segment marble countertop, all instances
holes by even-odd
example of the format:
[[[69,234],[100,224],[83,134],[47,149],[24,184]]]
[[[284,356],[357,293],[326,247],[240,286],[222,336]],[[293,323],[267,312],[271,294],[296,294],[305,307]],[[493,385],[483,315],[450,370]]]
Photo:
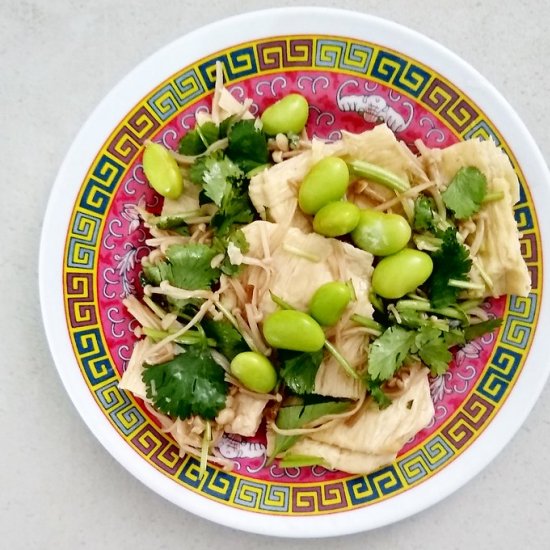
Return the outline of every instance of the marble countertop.
[[[320,541],[275,538],[253,535],[223,527],[185,512],[153,493],[114,461],[86,427],[63,389],[50,355],[41,322],[37,282],[37,262],[41,222],[56,173],[74,137],[94,107],[123,76],[148,55],[178,37],[205,24],[233,14],[268,7],[294,5],[292,1],[211,0],[208,5],[198,2],[79,0],[4,0],[0,8],[0,97],[3,103],[0,112],[4,197],[0,204],[6,239],[2,252],[2,396],[0,400],[0,428],[3,456],[0,472],[0,547],[14,549],[139,548],[167,548],[314,549]],[[546,460],[550,453],[550,389],[547,385],[527,421],[504,450],[480,475],[439,504],[403,521],[370,532],[323,540],[325,548],[413,549],[469,549],[548,548],[550,537],[550,477]],[[392,19],[435,39],[469,62],[497,87],[522,118],[548,162],[550,155],[550,33],[550,4],[545,0],[427,1],[416,3],[402,1],[341,0],[338,6]],[[334,5],[326,1],[301,1],[301,5]]]

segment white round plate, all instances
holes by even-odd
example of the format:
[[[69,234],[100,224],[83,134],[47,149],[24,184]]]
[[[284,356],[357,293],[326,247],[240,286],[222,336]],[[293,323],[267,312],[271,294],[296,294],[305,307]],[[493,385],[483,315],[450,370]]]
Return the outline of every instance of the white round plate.
[[[502,97],[481,75],[445,48],[419,34],[391,22],[353,12],[315,8],[295,8],[251,13],[220,21],[180,38],[143,62],[109,93],[86,122],[65,158],[52,191],[43,227],[40,255],[40,291],[44,325],[54,360],[67,392],[92,432],[120,464],[153,490],[188,511],[238,529],[279,536],[316,537],[337,535],[371,529],[396,521],[432,505],[469,480],[493,459],[522,424],[548,377],[550,346],[536,326],[548,326],[549,307],[542,289],[547,285],[542,258],[548,256],[550,219],[536,215],[550,201],[548,173],[540,152],[521,121]],[[432,381],[432,393],[439,416],[403,450],[393,464],[365,477],[311,468],[287,470],[264,464],[261,439],[234,442],[228,451],[238,455],[235,472],[226,473],[212,466],[201,480],[195,458],[179,457],[174,443],[159,430],[140,402],[117,388],[134,340],[131,322],[120,301],[134,289],[145,235],[131,208],[140,200],[152,205],[156,199],[142,177],[141,160],[144,139],[160,140],[172,148],[193,122],[193,113],[210,105],[215,60],[223,62],[228,87],[239,100],[248,95],[259,110],[285,93],[298,90],[311,100],[309,130],[323,137],[336,137],[342,128],[358,131],[372,126],[372,120],[357,105],[377,98],[376,118],[383,119],[406,144],[418,138],[435,147],[470,138],[494,139],[511,158],[523,189],[516,210],[523,253],[532,277],[533,289],[528,298],[506,297],[491,304],[505,316],[500,333],[459,352],[449,375]],[[356,106],[351,112],[340,109],[339,98]]]

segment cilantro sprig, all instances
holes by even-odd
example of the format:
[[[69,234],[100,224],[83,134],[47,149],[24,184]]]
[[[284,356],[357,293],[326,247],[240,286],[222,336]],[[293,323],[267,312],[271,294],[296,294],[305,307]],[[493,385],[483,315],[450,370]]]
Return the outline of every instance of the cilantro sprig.
[[[415,333],[398,326],[394,325],[385,330],[380,337],[376,338],[369,346],[368,364],[367,371],[371,380],[375,381],[379,380],[382,381],[389,380],[402,365],[409,353],[414,342]]]
[[[487,192],[487,181],[485,176],[478,168],[471,166],[460,168],[442,194],[442,198],[447,208],[453,212],[456,218],[461,220],[466,219],[479,211]]]
[[[228,132],[228,146],[225,154],[240,167],[243,171],[248,172],[259,166],[266,164],[269,159],[269,154],[266,135],[260,130],[256,128],[253,120],[241,120],[233,125]]]
[[[456,303],[460,289],[449,284],[450,280],[460,281],[467,281],[472,264],[467,248],[457,240],[457,230],[453,227],[449,227],[442,235],[442,242],[441,247],[432,254],[432,258],[434,266],[432,274],[427,283],[430,299],[434,308],[442,308],[450,305]]]
[[[199,183],[202,184],[205,195],[213,201],[218,207],[222,206],[225,197],[232,191],[233,187],[240,184],[240,180],[245,176],[242,170],[228,158],[219,158],[215,156],[207,156],[196,164],[201,170]]]
[[[145,276],[149,281],[158,286],[162,280],[166,280],[173,286],[189,290],[209,289],[213,283],[219,279],[220,273],[219,269],[211,267],[211,262],[218,252],[212,247],[205,244],[193,243],[181,245],[172,245],[166,249],[166,260],[153,264],[143,264],[143,271]]]
[[[494,318],[469,326],[464,329],[464,335],[465,341],[470,341],[483,335],[493,331],[498,328],[502,325],[502,318]]]
[[[180,141],[179,146],[179,152],[184,155],[194,156],[199,155],[206,151],[207,148],[219,139],[220,135],[219,127],[212,122],[205,122],[204,124],[195,127],[195,129],[186,133]]]
[[[413,229],[417,231],[423,231],[427,230],[431,231],[436,229],[436,224],[434,206],[434,200],[423,195],[420,195],[415,201],[413,223]]]
[[[399,324],[392,324],[378,337],[372,341],[369,347],[367,370],[363,378],[374,399],[382,406],[387,402],[379,393],[382,383],[392,378],[407,360],[421,360],[430,370],[433,376],[441,375],[446,372],[453,357],[451,350],[454,346],[463,344],[484,334],[491,332],[500,326],[502,319],[493,319],[473,325],[461,327],[458,321],[441,319],[427,316],[424,312],[419,312],[408,308],[399,312]],[[388,319],[389,323],[398,323],[394,318]]]
[[[279,350],[279,358],[281,366],[280,375],[290,390],[299,395],[315,393],[315,381],[318,370],[323,358],[323,349],[313,353],[301,352],[295,352]]]
[[[392,401],[388,395],[382,390],[383,381],[379,380],[375,381],[369,376],[367,371],[367,374],[363,376],[363,381],[366,386],[369,393],[372,398],[378,405],[381,410],[386,408],[391,405]]]
[[[254,220],[254,208],[246,191],[242,191],[232,188],[224,197],[221,207],[214,215],[211,221],[211,226],[215,231],[216,235],[221,236],[226,236],[232,232],[236,226],[241,226],[250,223]]]
[[[276,421],[276,425],[282,429],[290,429],[301,428],[314,421],[326,415],[342,413],[350,409],[351,405],[350,401],[332,401],[322,401],[315,403],[306,403],[297,405],[285,406],[279,409]],[[298,440],[299,436],[289,436],[276,434],[272,452],[271,453],[271,459],[290,448]]]
[[[236,226],[247,224],[253,221],[255,211],[248,194],[248,180],[241,166],[249,166],[242,158],[236,158],[235,161],[219,152],[197,159],[190,170],[190,177],[193,182],[202,185],[203,189],[202,195],[203,199],[210,199],[218,208],[211,221],[211,227],[217,236],[226,236],[234,230]],[[256,161],[252,158],[251,163],[257,166]]]
[[[249,351],[249,348],[241,334],[228,321],[222,320],[215,321],[211,319],[207,318],[202,321],[202,326],[206,335],[214,340],[218,350],[230,361],[237,355],[242,352]]]
[[[224,369],[214,361],[209,350],[201,346],[187,346],[185,351],[170,361],[156,365],[146,367],[143,372],[142,377],[146,387],[146,394],[158,410],[170,416],[186,419],[193,415],[198,415],[207,420],[213,420],[225,405],[226,398],[228,391],[228,383],[224,380]]]
[[[389,328],[378,338],[373,341],[370,346],[367,372],[371,382],[381,382],[386,381],[393,377],[409,356],[417,354],[424,364],[429,367],[433,375],[444,374],[453,356],[449,350],[453,346],[464,341],[462,334],[445,332],[432,326],[425,326],[416,331],[395,325]]]
[[[425,326],[418,331],[414,339],[414,345],[411,351],[416,352],[424,364],[430,368],[432,375],[440,375],[446,372],[452,359],[452,354],[449,349],[455,345],[464,342],[464,337],[462,333],[458,332],[445,332],[434,327],[429,326]]]

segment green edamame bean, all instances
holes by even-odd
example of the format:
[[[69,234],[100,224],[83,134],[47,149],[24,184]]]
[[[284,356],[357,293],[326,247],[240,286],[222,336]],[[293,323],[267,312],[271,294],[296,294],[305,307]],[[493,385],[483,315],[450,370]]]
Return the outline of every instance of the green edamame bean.
[[[335,157],[326,157],[314,165],[305,177],[299,189],[298,198],[299,205],[303,212],[307,214],[314,214],[324,206],[332,202],[340,200],[345,193],[349,184],[349,170],[347,164],[341,158]]]
[[[143,170],[152,188],[164,197],[171,199],[176,199],[183,193],[183,177],[175,159],[166,148],[159,144],[155,143],[150,143],[146,145],[143,157]]]
[[[373,272],[372,279],[372,286],[374,291],[383,298],[394,299],[400,298],[413,291],[427,280],[433,271],[433,263],[431,257],[424,252],[407,248],[384,258],[378,263]]]
[[[332,202],[322,207],[315,215],[313,222],[314,231],[319,234],[329,237],[335,237],[344,235],[352,231],[358,224],[360,217],[360,210],[355,204],[347,202]]]
[[[408,242],[411,236],[411,228],[406,219],[402,216],[395,214],[389,214],[370,209],[361,211],[359,221],[351,236],[354,243],[360,248],[371,253],[376,256],[385,256],[393,254],[404,248]]]
[[[334,326],[339,320],[352,299],[352,291],[346,283],[339,281],[333,281],[320,286],[313,295],[309,305],[309,310],[312,317],[320,324],[326,326]]]
[[[240,353],[233,358],[230,366],[231,374],[241,382],[246,388],[259,393],[268,393],[273,390],[277,382],[277,374],[271,362],[263,355],[257,352],[250,351]]]
[[[275,135],[279,133],[293,133],[297,134],[301,132],[306,124],[309,112],[309,105],[306,99],[299,94],[293,93],[279,100],[267,108],[261,116],[264,132],[269,135]]]
[[[292,310],[281,310],[273,313],[266,318],[263,325],[263,335],[270,346],[278,348],[296,351],[311,352],[318,351],[323,347],[325,340],[325,336],[323,331],[319,324],[310,316],[303,312]]]

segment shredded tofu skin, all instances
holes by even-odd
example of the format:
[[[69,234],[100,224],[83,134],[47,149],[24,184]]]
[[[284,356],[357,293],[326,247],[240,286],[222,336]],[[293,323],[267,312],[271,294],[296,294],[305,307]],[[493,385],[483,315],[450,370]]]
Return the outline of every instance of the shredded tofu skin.
[[[513,208],[519,197],[519,182],[508,158],[492,141],[467,141],[442,149],[432,149],[417,141],[415,155],[384,123],[358,135],[342,130],[342,139],[330,142],[309,138],[305,129],[298,135],[280,133],[265,139],[269,161],[250,172],[239,171],[241,184],[246,175],[252,214],[222,234],[219,223],[228,216],[223,196],[224,170],[240,170],[231,160],[216,171],[203,176],[204,188],[190,172],[203,157],[228,160],[224,152],[231,142],[231,129],[207,141],[203,134],[199,155],[170,152],[183,178],[183,192],[176,198],[166,198],[154,215],[141,205],[134,207],[150,237],[145,241],[151,252],[141,259],[143,289],[139,295],[125,297],[123,304],[134,321],[136,342],[118,386],[142,401],[161,429],[175,440],[181,453],[199,457],[203,471],[206,460],[228,471],[234,466],[233,456],[222,456],[222,438],[253,438],[265,425],[269,460],[295,454],[318,458],[325,468],[365,475],[394,461],[402,446],[433,420],[434,406],[430,395],[429,364],[412,345],[406,359],[376,387],[388,401],[384,407],[373,387],[369,360],[374,357],[372,342],[388,328],[376,321],[374,304],[380,310],[380,302],[373,297],[373,271],[381,259],[358,247],[355,234],[328,237],[314,231],[314,217],[300,210],[298,192],[308,172],[323,158],[338,157],[350,167],[349,185],[343,199],[361,208],[403,216],[413,226],[417,198],[429,198],[434,218],[445,227],[455,223],[457,243],[465,249],[471,269],[466,284],[459,280],[461,300],[469,300],[468,322],[485,324],[491,320],[482,303],[484,298],[513,294],[524,296],[530,291],[530,275],[522,258]],[[283,308],[313,314],[312,299],[319,287],[332,282],[345,283],[350,297],[335,321],[322,327],[323,333],[306,393],[315,394],[322,403],[344,404],[300,425],[283,427],[276,422],[282,408],[307,402],[285,377],[289,350],[278,349],[264,330],[268,317]],[[185,360],[190,346],[200,347],[201,368],[217,372],[217,391],[226,390],[213,414],[168,415],[170,396],[159,406],[164,380],[146,376]],[[211,111],[201,110],[196,113],[196,128],[221,124],[262,127],[251,99],[238,100],[223,84],[223,67],[218,61]],[[486,176],[488,193],[497,198],[482,204],[470,218],[453,221],[444,194],[459,169],[474,166]],[[231,347],[237,339],[241,348],[264,356],[274,367],[277,380],[270,389],[252,388],[237,372]],[[354,173],[356,160],[409,185],[396,190],[373,172]],[[421,288],[402,295],[429,312],[429,293]],[[437,237],[420,242],[414,234],[408,245],[432,253],[441,245]],[[406,328],[407,313],[391,302],[384,314]],[[273,456],[281,438],[295,438],[294,444]],[[422,312],[421,320],[428,322],[450,323]],[[208,251],[208,261],[201,263],[201,254]]]
[[[517,226],[513,212],[513,206],[519,199],[519,181],[507,156],[492,140],[483,141],[473,140],[459,143],[444,149],[431,149],[423,148],[421,158],[425,165],[427,173],[434,177],[437,175],[438,187],[444,189],[460,167],[473,166],[477,168],[487,177],[488,193],[502,192],[502,199],[485,204],[475,219],[459,223],[459,230],[466,224],[471,224],[475,228],[470,233],[466,242],[471,245],[472,256],[475,260],[471,275],[472,281],[482,284],[485,288],[482,295],[495,297],[506,294],[513,294],[524,296],[529,293],[531,282],[526,264],[522,259]]]
[[[392,462],[396,457],[398,452],[409,439],[428,424],[433,417],[434,409],[430,394],[426,368],[415,367],[404,388],[395,395],[391,406],[381,411],[369,398],[354,415],[335,422],[327,429],[318,429],[301,438],[293,447],[293,452],[304,455],[321,456],[332,469],[337,469],[352,473],[362,473],[375,470]],[[272,447],[274,434],[268,430],[268,451]]]

